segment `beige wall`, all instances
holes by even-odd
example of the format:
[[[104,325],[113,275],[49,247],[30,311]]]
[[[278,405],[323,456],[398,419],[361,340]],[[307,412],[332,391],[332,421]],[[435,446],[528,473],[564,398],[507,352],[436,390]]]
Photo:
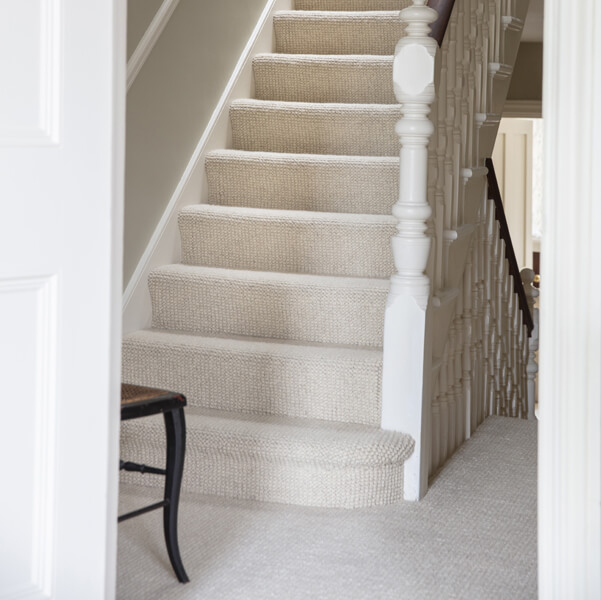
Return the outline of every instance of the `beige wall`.
[[[128,93],[127,112],[124,247],[124,283],[128,282],[167,204],[179,181],[266,3],[266,0],[210,0],[181,0],[174,13]]]
[[[128,61],[148,27],[163,1],[164,0],[128,0],[127,19],[127,55]]]
[[[520,45],[508,94],[508,100],[542,100],[543,51],[543,44],[536,42],[529,43],[523,42]]]

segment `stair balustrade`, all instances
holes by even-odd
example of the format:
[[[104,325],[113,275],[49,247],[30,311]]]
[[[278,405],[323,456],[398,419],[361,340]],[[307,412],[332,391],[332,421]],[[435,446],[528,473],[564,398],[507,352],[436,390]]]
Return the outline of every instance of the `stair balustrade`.
[[[424,496],[428,479],[489,414],[528,417],[528,364],[530,353],[528,339],[532,323],[518,270],[512,270],[506,256],[508,238],[495,216],[495,201],[488,197],[486,160],[492,152],[528,2],[518,4],[513,0],[430,0],[428,7],[425,0],[414,0],[413,5],[400,12],[407,29],[396,47],[393,74],[395,94],[402,107],[402,117],[395,128],[400,140],[400,194],[392,213],[398,218],[398,231],[392,240],[396,272],[392,277],[385,319],[382,412],[382,427],[410,434],[416,441],[416,452],[405,464],[405,498],[413,501]],[[432,22],[435,38],[429,37]]]

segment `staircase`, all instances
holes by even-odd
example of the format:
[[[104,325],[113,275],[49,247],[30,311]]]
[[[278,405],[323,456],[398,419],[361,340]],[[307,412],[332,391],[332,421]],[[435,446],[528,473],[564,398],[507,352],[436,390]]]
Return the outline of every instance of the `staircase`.
[[[296,10],[279,12],[274,17],[275,53],[258,55],[254,58],[255,97],[231,104],[232,148],[211,152],[206,161],[210,203],[187,206],[179,215],[183,263],[157,268],[148,279],[153,311],[152,329],[126,335],[123,345],[123,381],[178,390],[188,397],[187,421],[188,435],[184,488],[207,494],[316,506],[356,507],[390,503],[403,498],[403,468],[414,447],[409,435],[380,429],[383,321],[393,264],[390,240],[396,230],[391,208],[398,198],[399,146],[394,127],[401,114],[392,89],[393,52],[402,28],[397,11],[411,4],[410,0],[296,0]],[[160,419],[122,423],[122,456],[153,464],[163,461],[164,438]],[[124,474],[126,480],[137,481],[137,474]]]

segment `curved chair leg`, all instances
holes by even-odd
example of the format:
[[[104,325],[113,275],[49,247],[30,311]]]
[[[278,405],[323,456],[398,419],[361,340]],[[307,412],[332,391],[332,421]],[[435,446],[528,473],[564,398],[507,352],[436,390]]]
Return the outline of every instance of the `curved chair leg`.
[[[183,472],[185,449],[185,421],[183,408],[164,412],[164,417],[167,441],[167,457],[165,491],[164,524],[164,534],[169,557],[173,568],[178,579],[182,584],[189,581],[182,562],[179,550],[177,527],[180,490]]]

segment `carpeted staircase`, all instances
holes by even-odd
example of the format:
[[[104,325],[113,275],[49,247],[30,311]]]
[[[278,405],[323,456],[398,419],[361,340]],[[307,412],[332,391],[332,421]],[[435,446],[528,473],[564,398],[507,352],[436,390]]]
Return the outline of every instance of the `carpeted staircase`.
[[[408,436],[379,429],[383,315],[393,266],[390,245],[395,223],[390,211],[398,192],[398,141],[393,128],[401,113],[392,91],[392,54],[402,31],[398,11],[412,3],[408,0],[296,0],[296,10],[277,13],[274,20],[276,53],[254,57],[255,98],[231,103],[232,149],[211,152],[206,162],[210,203],[186,207],[179,215],[183,263],[155,269],[148,280],[153,309],[153,329],[126,335],[123,348],[123,381],[179,390],[188,397],[187,421],[188,433],[184,488],[204,493],[306,505],[356,507],[395,502],[403,497],[403,463],[412,453],[413,442]],[[122,423],[122,456],[150,463],[160,462],[165,447],[161,420],[148,419]],[[138,481],[136,474],[124,474],[129,481]]]

